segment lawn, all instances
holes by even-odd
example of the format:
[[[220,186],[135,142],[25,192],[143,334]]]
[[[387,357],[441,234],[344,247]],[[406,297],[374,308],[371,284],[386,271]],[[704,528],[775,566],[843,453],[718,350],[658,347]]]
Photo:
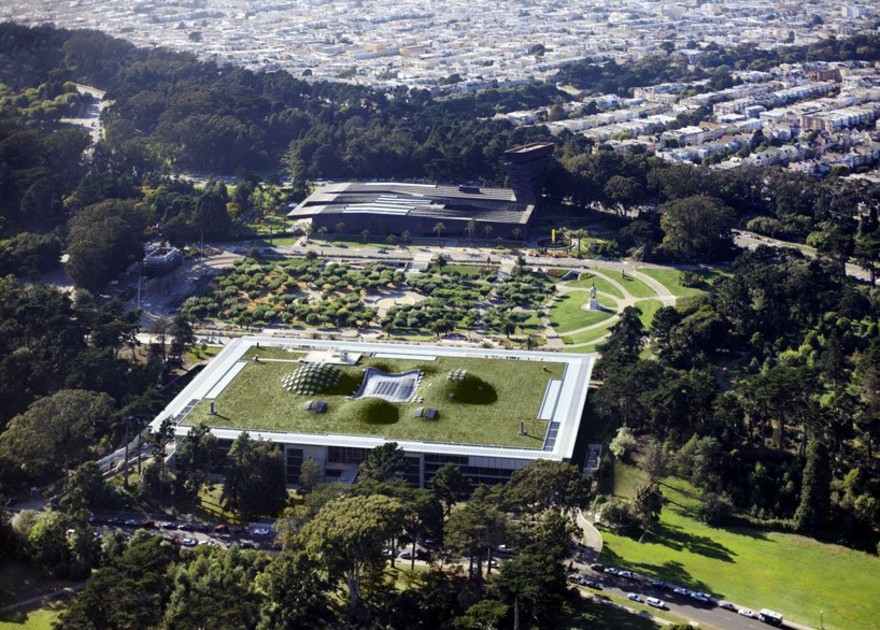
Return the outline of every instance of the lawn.
[[[217,416],[210,416],[208,401],[202,400],[186,420],[186,424],[206,423],[211,425],[253,430],[374,435],[394,439],[536,448],[542,448],[547,424],[537,418],[548,381],[563,377],[567,364],[530,361],[442,357],[427,361],[363,357],[357,366],[339,366],[342,376],[339,384],[320,394],[297,395],[282,388],[282,378],[299,367],[295,354],[268,348],[251,348],[246,356],[259,352],[261,361],[249,363],[215,400]],[[425,373],[417,392],[424,402],[392,404],[376,398],[348,399],[361,383],[363,368],[371,366],[394,374],[420,368]],[[302,410],[303,403],[308,399],[324,400],[329,404],[326,414],[316,414]],[[434,421],[414,417],[414,410],[419,406],[439,408],[440,418]],[[460,385],[448,380],[447,375],[453,369],[466,369],[469,377]],[[526,436],[518,435],[521,420],[525,423]],[[288,361],[269,361],[281,356]]]
[[[581,353],[581,354],[597,352],[597,344],[593,344],[586,346],[576,346],[578,347],[566,346],[563,350],[563,352],[570,353]]]
[[[394,248],[395,246],[390,245],[387,241],[369,237],[365,240],[361,238],[355,238],[347,237],[335,238],[326,236],[317,236],[313,234],[309,239],[309,243],[316,246],[351,248]]]
[[[604,269],[600,272],[616,281],[623,286],[629,294],[636,298],[651,298],[656,297],[656,291],[644,282],[635,278],[630,274],[624,275],[622,272],[608,269]]]
[[[660,528],[642,543],[603,530],[604,545],[601,560],[610,564],[620,565],[691,588],[710,592],[717,596],[756,610],[766,607],[782,613],[786,618],[815,627],[819,627],[820,611],[824,611],[825,628],[874,628],[880,615],[880,560],[864,553],[790,534],[753,528],[714,528],[695,520],[692,513],[697,501],[687,483],[669,478],[662,488],[670,502],[662,513]],[[625,475],[615,481],[615,490],[624,493],[629,492],[640,477],[637,470],[617,467],[615,471]]]
[[[479,279],[483,274],[484,267],[471,265],[457,264],[449,264],[440,269],[441,274],[457,273],[470,279]]]
[[[568,286],[576,288],[590,289],[595,284],[598,292],[610,295],[623,300],[624,295],[618,287],[610,282],[602,274],[603,272],[594,271],[596,272],[583,272],[578,280],[565,283]]]
[[[608,326],[598,328],[583,332],[568,335],[571,339],[573,344],[587,343],[598,339],[608,333],[612,324],[609,320]]]
[[[607,300],[599,299],[599,304],[610,310],[603,311],[591,311],[585,310],[581,307],[589,302],[590,298],[589,292],[579,291],[559,295],[555,298],[550,307],[550,317],[551,323],[561,334],[566,331],[578,329],[598,323],[610,318],[614,313],[613,306],[606,304]]]
[[[63,601],[58,601],[50,604],[46,607],[25,612],[23,611],[12,611],[0,614],[0,630],[21,630],[25,628],[29,630],[52,630],[54,622],[58,620],[59,616],[65,605]]]
[[[681,271],[676,269],[639,268],[639,271],[661,283],[664,286],[674,295],[678,297],[687,297],[701,295],[705,293],[705,289],[694,287],[685,287],[680,284]],[[692,272],[701,277],[705,283],[710,284],[723,274],[714,270],[707,269],[703,270],[695,270]]]
[[[524,331],[539,331],[544,329],[544,327],[540,317],[536,311],[529,311],[529,317],[520,325],[520,329]]]
[[[561,612],[558,622],[555,626],[555,630],[574,630],[600,628],[613,628],[617,630],[655,630],[659,625],[649,619],[644,618],[606,604],[602,604],[591,597],[572,597],[569,601],[572,606],[566,606]]]
[[[664,305],[660,300],[640,300],[635,304],[642,312],[640,319],[643,325],[646,329],[651,326],[655,313]]]

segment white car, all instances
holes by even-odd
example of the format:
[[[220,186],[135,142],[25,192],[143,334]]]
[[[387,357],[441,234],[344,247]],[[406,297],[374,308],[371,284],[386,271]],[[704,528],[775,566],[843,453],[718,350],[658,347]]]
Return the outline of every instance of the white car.
[[[738,614],[748,618],[753,618],[755,617],[755,613],[750,609],[744,608],[740,609],[739,608]]]
[[[650,606],[660,609],[666,609],[666,605],[664,601],[658,598],[652,597],[646,597],[646,603]]]
[[[253,529],[252,533],[256,536],[267,536],[270,534],[270,530],[267,528],[260,527]]]
[[[628,599],[629,599],[636,602],[641,602],[643,601],[640,595],[636,593],[628,593],[627,595]]]
[[[186,547],[193,547],[197,546],[197,541],[191,538],[184,538],[181,542],[182,545]]]

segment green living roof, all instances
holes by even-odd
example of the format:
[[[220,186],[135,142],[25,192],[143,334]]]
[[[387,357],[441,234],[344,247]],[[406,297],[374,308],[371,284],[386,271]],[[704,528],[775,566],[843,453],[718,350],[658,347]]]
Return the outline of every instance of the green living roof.
[[[337,365],[342,374],[338,382],[313,395],[292,393],[283,387],[284,379],[301,365],[298,361],[302,355],[278,348],[251,348],[242,356],[249,361],[214,399],[216,415],[210,415],[210,400],[201,400],[185,418],[185,425],[204,423],[210,426],[241,430],[323,434],[366,435],[389,439],[542,449],[548,422],[537,419],[549,380],[563,378],[567,365],[561,362],[438,356],[433,360],[414,358],[379,358],[364,355],[355,366]],[[376,398],[348,399],[359,389],[367,366],[395,374],[419,369],[424,373],[413,399],[404,403],[392,403]],[[310,399],[326,401],[326,413],[319,414],[303,409],[303,404]],[[414,417],[418,407],[439,409],[439,416],[436,420]],[[467,378],[455,380],[449,378],[449,372],[467,370]],[[521,420],[525,423],[526,435],[519,436]]]

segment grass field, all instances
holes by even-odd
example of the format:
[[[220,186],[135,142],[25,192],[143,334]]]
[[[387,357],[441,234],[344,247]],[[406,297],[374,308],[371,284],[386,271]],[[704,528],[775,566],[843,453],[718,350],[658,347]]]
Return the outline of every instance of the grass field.
[[[571,597],[571,606],[566,606],[561,612],[559,621],[555,626],[555,630],[574,630],[602,628],[612,628],[616,630],[652,630],[657,628],[658,624],[649,619],[632,614],[609,605],[600,603],[589,597]]]
[[[664,305],[660,300],[641,300],[635,304],[642,312],[640,319],[643,325],[646,329],[651,326],[655,313]]]
[[[597,340],[609,332],[609,328],[613,325],[609,320],[608,325],[588,331],[568,335],[571,339],[573,344],[585,343]]]
[[[541,318],[536,311],[530,311],[527,319],[521,324],[520,328],[525,331],[541,331],[545,328],[542,323]]]
[[[563,350],[563,352],[570,353],[593,353],[597,352],[598,343],[586,346],[582,346],[574,347],[566,346]]]
[[[629,294],[636,298],[649,298],[656,297],[656,292],[648,285],[642,281],[635,278],[628,274],[624,275],[619,271],[607,269],[602,269],[601,273],[613,279],[623,286]]]
[[[52,630],[54,622],[56,622],[64,606],[64,602],[59,601],[55,603],[50,604],[46,607],[25,612],[19,611],[11,611],[0,615],[0,630],[21,630],[26,628],[28,630]]]
[[[695,287],[685,287],[680,284],[681,271],[674,269],[641,268],[639,271],[661,283],[664,286],[674,295],[678,297],[686,297],[700,295],[706,292],[704,289]],[[719,271],[707,270],[695,270],[694,273],[702,278],[707,284],[711,284],[714,280],[723,275]]]
[[[332,433],[383,436],[389,438],[541,449],[547,424],[537,418],[548,381],[564,375],[565,363],[441,357],[428,361],[364,357],[356,367],[339,366],[344,375],[336,388],[310,396],[293,394],[282,387],[282,377],[297,369],[296,355],[282,350],[252,347],[245,356],[259,353],[261,361],[249,363],[215,400],[217,416],[210,416],[208,400],[200,402],[186,420],[186,424],[206,423],[210,425],[252,430],[267,430],[312,433]],[[374,367],[394,374],[420,368],[425,374],[417,393],[425,399],[420,403],[391,404],[376,398],[347,399],[360,385],[364,367]],[[315,414],[301,409],[307,399],[320,399],[329,403],[326,414]],[[413,412],[419,406],[439,408],[440,416],[436,422],[414,417]],[[447,379],[447,374],[453,369],[467,369],[469,377],[460,387]],[[521,420],[525,422],[527,436],[518,435]]]
[[[604,530],[601,560],[694,589],[710,592],[717,596],[756,610],[766,607],[782,613],[786,618],[815,627],[819,627],[820,611],[824,611],[824,626],[829,629],[876,628],[880,614],[880,559],[860,552],[796,535],[753,528],[713,528],[692,517],[697,501],[688,484],[676,479],[668,479],[662,490],[670,502],[663,511],[660,527],[642,543]],[[641,476],[633,467],[615,468],[615,492],[627,496]]]
[[[482,275],[483,271],[482,267],[472,265],[456,264],[448,264],[442,268],[442,273],[447,274],[451,272],[454,272],[466,277],[473,279],[477,279]]]
[[[590,289],[595,284],[598,292],[603,293],[622,299],[624,296],[618,287],[607,280],[599,271],[595,272],[583,272],[578,280],[566,283],[567,286],[578,288]]]
[[[603,311],[589,311],[582,308],[584,304],[589,303],[590,297],[589,292],[579,291],[559,295],[553,302],[550,308],[550,317],[551,323],[560,333],[581,328],[592,325],[610,318],[613,314],[613,306],[608,304],[601,297],[598,302],[610,310]]]

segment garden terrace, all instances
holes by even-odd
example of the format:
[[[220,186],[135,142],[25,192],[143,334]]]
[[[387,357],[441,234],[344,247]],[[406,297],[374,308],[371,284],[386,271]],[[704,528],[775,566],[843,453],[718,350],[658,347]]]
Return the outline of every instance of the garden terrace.
[[[353,327],[368,324],[375,318],[377,311],[366,307],[362,299],[365,293],[398,289],[403,282],[403,272],[388,266],[376,264],[357,269],[347,264],[335,263],[325,264],[319,260],[297,259],[269,262],[245,259],[216,277],[205,294],[191,298],[184,303],[182,310],[198,318],[219,318],[245,325],[278,321],[285,324],[302,324],[313,326]]]

